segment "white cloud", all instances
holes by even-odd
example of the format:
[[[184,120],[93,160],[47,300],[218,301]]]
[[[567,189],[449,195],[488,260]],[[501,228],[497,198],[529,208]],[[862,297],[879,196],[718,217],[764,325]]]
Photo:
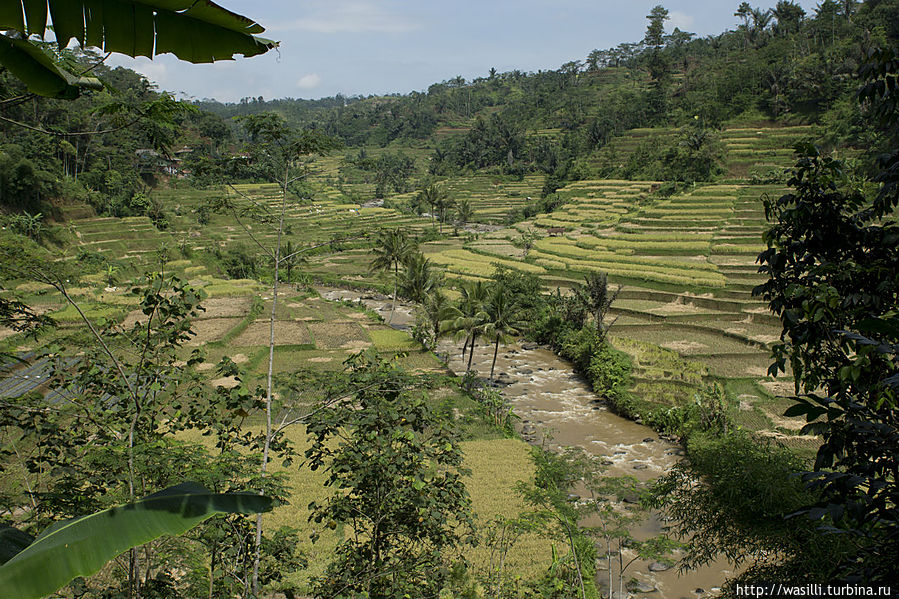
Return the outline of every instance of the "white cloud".
[[[322,3],[319,8],[305,17],[271,26],[268,31],[305,31],[324,34],[372,32],[381,33],[403,33],[418,29],[421,25],[405,17],[389,14],[376,2],[369,0],[342,0]]]
[[[316,73],[313,73],[302,76],[297,82],[296,87],[300,89],[307,90],[313,89],[319,87],[322,80],[320,76]]]
[[[671,11],[669,14],[669,22],[673,31],[674,26],[683,30],[688,30],[692,28],[695,22],[695,18],[692,16],[679,11]]]

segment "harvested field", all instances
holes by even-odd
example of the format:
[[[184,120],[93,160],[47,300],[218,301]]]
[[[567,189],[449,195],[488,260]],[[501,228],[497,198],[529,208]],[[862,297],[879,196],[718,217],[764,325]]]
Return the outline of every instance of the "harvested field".
[[[300,322],[278,321],[275,327],[275,345],[306,345],[314,342],[306,325]],[[270,339],[270,322],[263,320],[258,320],[253,322],[239,335],[231,342],[231,346],[242,347],[268,346]]]
[[[238,318],[206,318],[208,319],[195,320],[191,326],[196,334],[186,345],[191,346],[199,346],[209,342],[220,340],[232,329],[238,325],[242,320]]]
[[[366,330],[356,323],[342,323],[330,322],[328,323],[311,323],[307,325],[311,333],[317,348],[322,349],[335,349],[339,348],[350,349],[357,347],[369,347],[370,339]]]

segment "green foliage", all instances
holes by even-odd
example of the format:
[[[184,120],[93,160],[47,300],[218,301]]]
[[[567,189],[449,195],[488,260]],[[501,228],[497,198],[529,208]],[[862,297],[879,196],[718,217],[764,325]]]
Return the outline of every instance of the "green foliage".
[[[26,156],[20,146],[13,144],[7,144],[0,148],[0,204],[14,209],[38,212],[41,208],[41,204],[57,189],[52,174],[42,169]]]
[[[692,401],[688,404],[656,409],[647,415],[646,420],[654,429],[677,435],[681,438],[686,440],[695,434],[705,434],[713,436],[727,435],[734,428],[729,413],[729,408],[725,391],[721,385],[716,383],[705,387],[700,391],[694,394]]]
[[[253,279],[257,277],[259,265],[257,255],[250,251],[247,247],[242,244],[233,244],[223,251],[217,251],[216,257],[220,260],[223,269],[228,276],[233,279]]]
[[[764,236],[768,247],[758,258],[770,279],[756,289],[783,323],[782,340],[773,347],[771,373],[783,372],[789,359],[800,395],[787,415],[807,417],[805,432],[820,434],[824,438],[815,462],[815,471],[807,476],[813,487],[824,492],[821,503],[806,510],[810,517],[820,519],[823,512],[859,539],[859,554],[841,564],[845,574],[859,574],[870,580],[887,580],[895,558],[895,541],[899,536],[899,513],[896,508],[897,484],[894,474],[899,447],[899,432],[895,426],[896,388],[885,382],[895,375],[895,345],[899,340],[899,332],[892,323],[899,286],[898,228],[888,218],[894,207],[893,197],[881,195],[873,204],[855,189],[846,189],[842,164],[807,146],[790,182],[795,191],[766,204],[766,214],[773,223]]]
[[[462,454],[457,439],[444,418],[432,412],[422,397],[411,390],[412,381],[398,368],[371,355],[357,354],[348,360],[354,393],[313,410],[306,427],[312,444],[306,453],[310,469],[326,468],[326,486],[334,488],[335,494],[327,503],[310,503],[311,521],[332,528],[342,525],[353,532],[340,542],[325,574],[312,582],[315,597],[347,597],[366,596],[374,598],[437,595],[448,577],[444,553],[465,541],[466,527],[471,525],[470,502],[461,477]]]
[[[734,564],[749,564],[742,573],[728,582],[728,596],[734,596],[734,584],[755,580],[779,580],[786,584],[835,579],[840,562],[851,548],[850,540],[842,535],[831,535],[821,530],[822,523],[801,517],[786,517],[817,499],[817,493],[810,491],[795,473],[803,466],[787,449],[773,443],[738,432],[726,435],[713,433],[692,435],[688,444],[689,459],[680,462],[656,485],[653,502],[671,517],[674,535],[691,541],[682,562],[687,569],[708,563],[721,553]]]
[[[87,577],[97,572],[109,561],[127,549],[144,544],[160,536],[181,534],[217,513],[255,513],[271,510],[272,498],[251,494],[215,494],[194,483],[183,483],[146,497],[135,502],[71,520],[56,523],[41,534],[28,547],[0,566],[0,590],[5,596],[37,599],[55,591],[77,577]]]
[[[151,56],[170,52],[183,60],[199,63],[231,58],[238,53],[250,57],[275,47],[278,43],[251,35],[265,31],[262,27],[248,19],[211,3],[196,5],[189,2],[128,2],[124,7],[94,12],[88,4],[50,0],[49,11],[52,16],[56,43],[62,51],[74,37],[82,48],[95,45],[107,52],[117,52],[133,56]],[[81,86],[100,87],[96,80],[85,81],[66,72],[41,52],[38,45],[27,40],[30,35],[44,36],[47,28],[48,6],[16,1],[0,14],[0,26],[7,30],[14,30],[26,39],[18,39],[4,33],[0,62],[23,80],[32,92],[58,98],[75,99]]]
[[[14,214],[2,219],[3,226],[8,228],[14,232],[40,242],[45,233],[42,212],[33,215],[27,212],[17,214]]]
[[[405,297],[419,304],[424,304],[430,296],[436,293],[442,282],[443,274],[434,268],[432,262],[420,253],[415,253],[407,260],[405,269],[399,281],[399,293]]]

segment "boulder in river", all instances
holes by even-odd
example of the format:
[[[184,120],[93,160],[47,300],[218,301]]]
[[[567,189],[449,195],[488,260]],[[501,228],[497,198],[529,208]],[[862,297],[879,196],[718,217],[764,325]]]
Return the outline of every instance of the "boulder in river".
[[[656,561],[651,563],[648,568],[650,572],[661,572],[669,570],[671,567],[670,565],[660,562]]]
[[[528,342],[523,344],[521,346],[523,350],[535,350],[539,348],[539,344],[532,342]]]
[[[628,591],[638,593],[651,593],[659,591],[655,586],[646,582],[636,580],[632,580],[627,583],[626,587]]]

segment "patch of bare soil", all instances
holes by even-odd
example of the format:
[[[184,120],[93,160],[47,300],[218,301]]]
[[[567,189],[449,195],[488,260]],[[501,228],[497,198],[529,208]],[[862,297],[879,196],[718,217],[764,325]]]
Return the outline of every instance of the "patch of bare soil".
[[[235,387],[239,384],[236,378],[232,376],[227,376],[229,377],[224,377],[211,381],[212,387],[217,387],[221,386],[229,389]]]
[[[275,345],[296,345],[312,343],[312,338],[306,325],[300,322],[288,321],[277,321],[275,328]],[[270,322],[263,320],[259,320],[252,323],[233,341],[233,345],[245,347],[258,346],[268,346],[270,338]]]
[[[686,340],[677,340],[664,343],[660,345],[661,347],[675,351],[679,353],[697,353],[710,348],[707,345],[699,342]]]
[[[759,384],[763,386],[768,392],[775,396],[782,397],[788,397],[794,395],[795,390],[793,382],[779,381],[760,381]]]
[[[334,348],[344,348],[347,343],[366,343],[365,348],[370,345],[367,333],[356,323],[340,323],[331,322],[327,323],[313,323],[308,325],[316,344],[319,349]]]
[[[232,356],[231,355],[231,359],[234,363],[239,364],[248,362],[248,358],[245,354],[239,353]]]
[[[767,368],[760,367],[756,366],[750,366],[745,369],[744,373],[751,376],[764,377],[768,377]]]
[[[210,319],[197,320],[192,323],[192,328],[196,335],[185,345],[194,346],[201,345],[205,343],[222,339],[226,333],[239,324],[240,319],[236,318],[214,318]]]
[[[368,348],[372,346],[372,343],[370,342],[360,340],[356,340],[345,343],[339,347],[343,349],[355,351],[360,351]]]
[[[793,418],[789,418],[768,409],[762,409],[769,418],[773,424],[777,427],[792,431],[799,431],[805,423],[805,419],[803,417]]]
[[[249,311],[252,299],[248,297],[222,297],[220,298],[210,298],[203,301],[202,305],[205,309],[205,312],[201,312],[199,318],[203,320],[217,318],[233,318],[245,316]]]
[[[333,357],[321,356],[319,357],[314,357],[310,358],[306,361],[316,363],[327,363],[333,361]]]
[[[684,303],[681,301],[676,300],[666,304],[657,308],[653,308],[651,311],[655,313],[662,314],[687,313],[692,313],[700,310],[692,303]]]

